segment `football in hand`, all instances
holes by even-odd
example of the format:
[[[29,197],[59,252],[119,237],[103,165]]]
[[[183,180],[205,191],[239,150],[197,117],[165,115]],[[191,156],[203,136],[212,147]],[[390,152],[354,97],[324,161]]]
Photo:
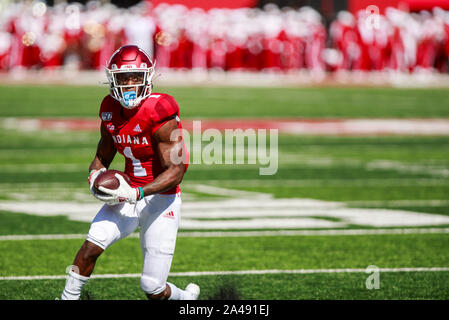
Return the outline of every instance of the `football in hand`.
[[[114,190],[118,188],[119,186],[119,181],[115,176],[115,174],[119,174],[124,177],[125,181],[129,184],[131,183],[129,176],[122,172],[117,170],[107,170],[99,174],[97,178],[95,179],[93,188],[96,194],[101,195],[106,195],[106,194],[98,189],[101,186],[108,189]]]

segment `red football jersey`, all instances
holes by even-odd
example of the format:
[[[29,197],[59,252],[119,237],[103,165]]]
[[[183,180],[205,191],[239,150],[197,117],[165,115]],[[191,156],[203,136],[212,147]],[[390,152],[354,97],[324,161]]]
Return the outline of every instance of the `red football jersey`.
[[[166,94],[156,93],[152,93],[148,98],[144,100],[135,114],[127,119],[122,116],[122,108],[121,104],[109,95],[104,98],[101,104],[99,115],[103,125],[112,137],[117,151],[125,157],[125,168],[124,172],[130,177],[132,187],[141,187],[153,181],[157,176],[163,172],[160,160],[156,149],[157,143],[153,137],[153,135],[165,122],[177,116],[179,120],[179,108],[177,103],[174,98]],[[179,185],[165,192],[162,194],[172,194],[180,191]],[[187,149],[186,154],[185,165],[187,170],[189,155]],[[179,128],[182,128],[180,121]]]

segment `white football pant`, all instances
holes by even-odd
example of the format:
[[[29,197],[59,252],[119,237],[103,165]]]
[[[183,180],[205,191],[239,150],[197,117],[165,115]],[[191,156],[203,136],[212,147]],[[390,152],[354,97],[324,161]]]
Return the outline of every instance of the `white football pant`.
[[[140,200],[134,205],[126,202],[114,205],[104,205],[93,219],[87,238],[88,241],[93,243],[105,250],[114,243],[132,233],[140,226],[140,242],[143,258],[143,269],[140,283],[143,291],[149,294],[157,294],[165,290],[166,282],[170,268],[175,248],[177,233],[180,217],[181,198],[179,193],[169,195],[159,194],[148,196]]]

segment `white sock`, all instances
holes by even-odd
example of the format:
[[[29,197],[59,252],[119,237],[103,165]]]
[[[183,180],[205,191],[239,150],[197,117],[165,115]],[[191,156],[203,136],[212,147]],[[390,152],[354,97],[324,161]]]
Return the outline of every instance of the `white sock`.
[[[71,270],[69,273],[68,280],[67,278],[66,284],[61,296],[61,300],[79,300],[83,286],[86,284],[89,279],[89,277],[82,276],[78,274]]]
[[[167,285],[170,287],[171,291],[171,296],[167,299],[172,300],[188,300],[190,294],[184,290],[180,289],[173,284],[168,282],[167,281]]]

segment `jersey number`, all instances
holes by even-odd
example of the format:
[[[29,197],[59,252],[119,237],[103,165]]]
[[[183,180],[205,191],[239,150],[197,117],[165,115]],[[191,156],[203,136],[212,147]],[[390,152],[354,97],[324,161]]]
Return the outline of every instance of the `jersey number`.
[[[123,151],[123,152],[125,156],[126,157],[132,160],[132,164],[134,169],[134,176],[138,177],[142,177],[147,176],[147,172],[146,172],[145,168],[143,168],[140,161],[133,156],[135,155],[133,155],[130,147],[125,147]]]

